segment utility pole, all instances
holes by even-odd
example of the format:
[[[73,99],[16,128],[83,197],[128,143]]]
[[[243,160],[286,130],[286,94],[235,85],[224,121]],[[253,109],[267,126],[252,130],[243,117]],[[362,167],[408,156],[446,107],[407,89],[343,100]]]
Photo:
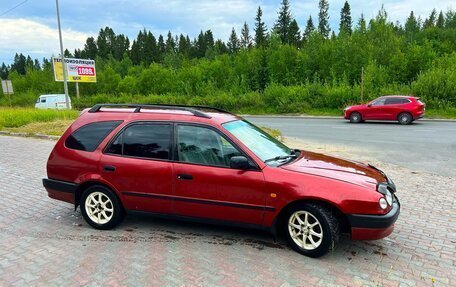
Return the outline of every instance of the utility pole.
[[[61,57],[63,73],[64,83],[64,88],[66,103],[66,108],[70,110],[70,104],[68,92],[67,75],[66,63],[64,57],[64,53],[62,37],[60,19],[59,9],[59,5],[58,0],[56,0],[56,4],[57,18],[59,35],[60,45]]]
[[[362,67],[361,72],[361,101],[363,104],[363,100],[364,84],[364,67]]]

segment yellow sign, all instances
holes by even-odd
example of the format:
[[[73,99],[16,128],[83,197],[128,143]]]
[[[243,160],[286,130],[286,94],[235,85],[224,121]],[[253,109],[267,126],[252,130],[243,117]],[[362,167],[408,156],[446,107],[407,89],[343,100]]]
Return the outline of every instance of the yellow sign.
[[[95,60],[78,59],[70,58],[65,58],[65,60],[67,71],[67,82],[96,82],[96,77]],[[52,60],[54,72],[55,81],[63,81],[64,78],[63,75],[62,63],[61,58],[53,57]]]

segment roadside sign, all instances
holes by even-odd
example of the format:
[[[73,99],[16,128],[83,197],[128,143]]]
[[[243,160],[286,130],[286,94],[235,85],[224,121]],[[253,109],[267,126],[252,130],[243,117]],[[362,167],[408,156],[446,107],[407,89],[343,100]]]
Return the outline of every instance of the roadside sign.
[[[81,82],[92,83],[96,82],[96,77],[95,60],[80,59],[70,58],[65,58],[65,60],[67,71],[67,82]],[[52,59],[54,74],[55,81],[63,81],[63,74],[62,63],[61,58],[57,57],[53,57]]]
[[[8,95],[12,94],[14,93],[12,84],[11,80],[2,80],[1,82],[2,86],[3,94]]]

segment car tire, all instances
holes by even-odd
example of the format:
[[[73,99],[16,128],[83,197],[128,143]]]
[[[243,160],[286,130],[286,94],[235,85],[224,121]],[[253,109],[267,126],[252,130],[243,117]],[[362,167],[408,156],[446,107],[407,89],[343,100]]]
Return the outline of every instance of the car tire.
[[[407,125],[411,123],[413,120],[413,119],[410,113],[404,112],[400,114],[399,113],[398,120],[399,124],[403,125]]]
[[[332,212],[318,204],[309,203],[307,204],[300,204],[290,209],[284,218],[283,225],[284,233],[291,247],[296,251],[308,257],[317,258],[322,256],[329,252],[334,250],[339,238],[339,223]]]
[[[351,124],[352,123],[359,123],[363,121],[361,114],[358,112],[354,112],[352,114],[351,112],[349,119]]]
[[[100,185],[95,185],[86,189],[83,193],[80,202],[80,207],[82,215],[86,222],[94,228],[96,229],[105,230],[111,229],[118,225],[122,220],[124,216],[124,211],[116,195],[109,189]]]

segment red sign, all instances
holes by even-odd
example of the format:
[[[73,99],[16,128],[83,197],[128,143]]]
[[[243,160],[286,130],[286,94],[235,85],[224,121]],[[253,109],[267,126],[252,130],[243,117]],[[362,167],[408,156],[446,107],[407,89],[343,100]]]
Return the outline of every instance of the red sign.
[[[94,68],[90,67],[78,66],[78,75],[84,75],[93,76],[95,72],[94,73]]]

